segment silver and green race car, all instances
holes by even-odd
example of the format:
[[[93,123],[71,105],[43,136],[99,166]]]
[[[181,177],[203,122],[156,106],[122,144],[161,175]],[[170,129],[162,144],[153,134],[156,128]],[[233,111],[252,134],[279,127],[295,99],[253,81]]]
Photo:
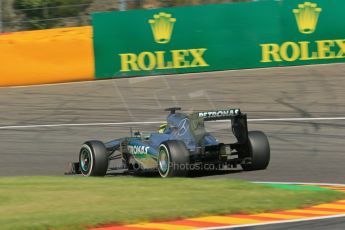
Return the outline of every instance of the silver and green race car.
[[[186,176],[192,171],[201,171],[210,169],[215,170],[232,167],[242,166],[243,170],[259,170],[266,169],[270,160],[270,148],[268,139],[264,133],[260,131],[248,131],[247,124],[247,116],[238,109],[231,109],[212,111],[199,112],[188,114],[177,112],[181,108],[166,108],[169,113],[166,124],[162,125],[158,131],[150,134],[149,136],[142,136],[139,131],[129,136],[117,139],[104,143],[100,141],[88,141],[83,144],[79,153],[79,162],[71,163],[71,172],[76,173],[80,173],[86,176],[104,176],[114,170],[119,168],[124,169],[130,172],[158,172],[161,177],[167,177]],[[216,120],[229,120],[233,129],[231,130],[237,141],[234,143],[221,143],[211,134],[206,131],[204,122]],[[121,162],[121,166],[112,167],[111,162],[116,160]]]

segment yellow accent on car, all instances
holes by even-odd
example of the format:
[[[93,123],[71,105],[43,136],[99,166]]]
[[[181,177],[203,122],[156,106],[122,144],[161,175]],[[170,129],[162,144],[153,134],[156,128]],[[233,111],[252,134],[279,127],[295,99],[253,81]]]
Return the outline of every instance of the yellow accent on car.
[[[165,129],[167,128],[167,124],[164,124],[160,125],[158,132],[159,133],[164,133]]]

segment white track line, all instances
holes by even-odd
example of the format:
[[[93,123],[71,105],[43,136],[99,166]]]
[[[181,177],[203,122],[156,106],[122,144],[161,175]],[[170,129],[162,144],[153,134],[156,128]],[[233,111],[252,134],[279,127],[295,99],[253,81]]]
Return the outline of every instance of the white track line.
[[[198,230],[208,230],[229,229],[251,227],[260,226],[277,224],[292,223],[310,221],[320,220],[324,220],[336,218],[345,217],[345,214],[340,214],[338,215],[332,215],[320,217],[308,218],[299,219],[291,220],[276,221],[265,223],[249,224],[237,225],[208,228],[201,228]],[[291,182],[266,182],[256,181],[252,183],[261,183],[288,184],[307,185],[328,186],[345,186],[345,184],[341,184],[323,183],[311,183]]]
[[[271,118],[265,119],[249,119],[247,120],[253,122],[258,121],[314,121],[331,120],[345,120],[345,117],[326,117],[324,118],[275,118],[269,119]]]
[[[251,224],[235,225],[219,227],[203,228],[197,229],[200,230],[210,230],[227,229],[242,228],[247,227],[251,227],[260,226],[277,224],[292,223],[309,221],[322,220],[331,219],[336,218],[345,217],[345,214],[342,214],[338,215],[328,216],[312,218],[308,218],[292,220],[277,221],[265,223]],[[326,227],[325,229],[327,229]]]
[[[54,124],[34,125],[29,125],[9,126],[0,126],[0,129],[17,129],[36,128],[41,128],[60,127],[71,127],[90,126],[113,126],[128,125],[132,125],[151,124],[160,124],[166,122],[164,121],[158,121],[154,122],[129,122],[109,123],[90,123],[62,124]]]
[[[11,129],[18,129],[39,128],[64,127],[71,127],[92,126],[113,126],[128,125],[159,124],[167,122],[165,121],[154,121],[150,122],[128,122],[106,123],[78,123],[52,124],[45,124],[23,125],[0,126],[0,130]],[[285,122],[293,121],[296,122],[320,121],[342,120],[345,120],[345,117],[329,117],[325,118],[279,118],[257,119],[248,119],[248,122],[263,122],[267,121],[272,122],[276,121]],[[221,120],[223,121],[214,121],[217,122],[230,122],[226,120]]]
[[[344,65],[344,63],[338,63],[315,64],[313,64],[293,66],[283,66],[267,67],[255,68],[237,69],[218,71],[201,72],[195,73],[172,74],[160,75],[145,76],[135,77],[128,77],[118,78],[114,77],[109,79],[91,80],[84,80],[68,82],[55,83],[35,84],[31,85],[15,86],[8,86],[0,87],[0,89],[9,89],[38,87],[42,87],[61,86],[75,84],[94,84],[98,82],[111,81],[125,79],[138,78],[153,79],[163,77],[178,77],[178,78],[190,76],[197,76],[201,74],[204,74],[210,76],[219,73],[236,72],[249,71],[247,72],[260,71],[266,71],[271,69],[275,70],[276,69],[288,69],[309,68],[327,66],[331,66]]]

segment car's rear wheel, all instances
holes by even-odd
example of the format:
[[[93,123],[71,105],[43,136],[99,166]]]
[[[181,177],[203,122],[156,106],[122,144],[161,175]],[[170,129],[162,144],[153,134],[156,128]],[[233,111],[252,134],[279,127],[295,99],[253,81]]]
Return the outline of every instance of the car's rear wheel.
[[[251,160],[247,163],[241,164],[242,168],[246,171],[257,170],[261,170],[266,169],[269,164],[270,158],[270,147],[267,136],[262,132],[260,131],[252,131],[248,132],[248,142],[249,156]]]
[[[84,143],[80,150],[79,159],[80,170],[83,175],[86,176],[105,176],[108,168],[108,157],[105,145],[102,142],[98,141],[89,141],[85,143]]]
[[[158,161],[157,159],[158,169],[159,173],[161,177],[179,177],[186,176],[188,172],[189,166],[189,152],[185,145],[182,141],[171,140],[162,143],[159,148]]]

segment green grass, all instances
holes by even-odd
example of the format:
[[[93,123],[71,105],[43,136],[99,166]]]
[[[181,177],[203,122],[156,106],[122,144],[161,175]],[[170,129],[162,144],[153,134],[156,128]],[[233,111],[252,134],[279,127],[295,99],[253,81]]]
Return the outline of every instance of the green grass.
[[[311,190],[290,190],[226,179],[211,180],[191,179],[193,178],[181,179],[141,178],[121,177],[91,178],[79,177],[0,177],[0,222],[1,230],[28,230],[33,229],[37,230],[50,229],[85,229],[85,226],[92,226],[103,223],[130,223],[148,220],[157,220],[208,215],[213,214],[244,213],[254,213],[271,210],[291,209],[344,198],[343,193],[326,190],[315,191]]]

